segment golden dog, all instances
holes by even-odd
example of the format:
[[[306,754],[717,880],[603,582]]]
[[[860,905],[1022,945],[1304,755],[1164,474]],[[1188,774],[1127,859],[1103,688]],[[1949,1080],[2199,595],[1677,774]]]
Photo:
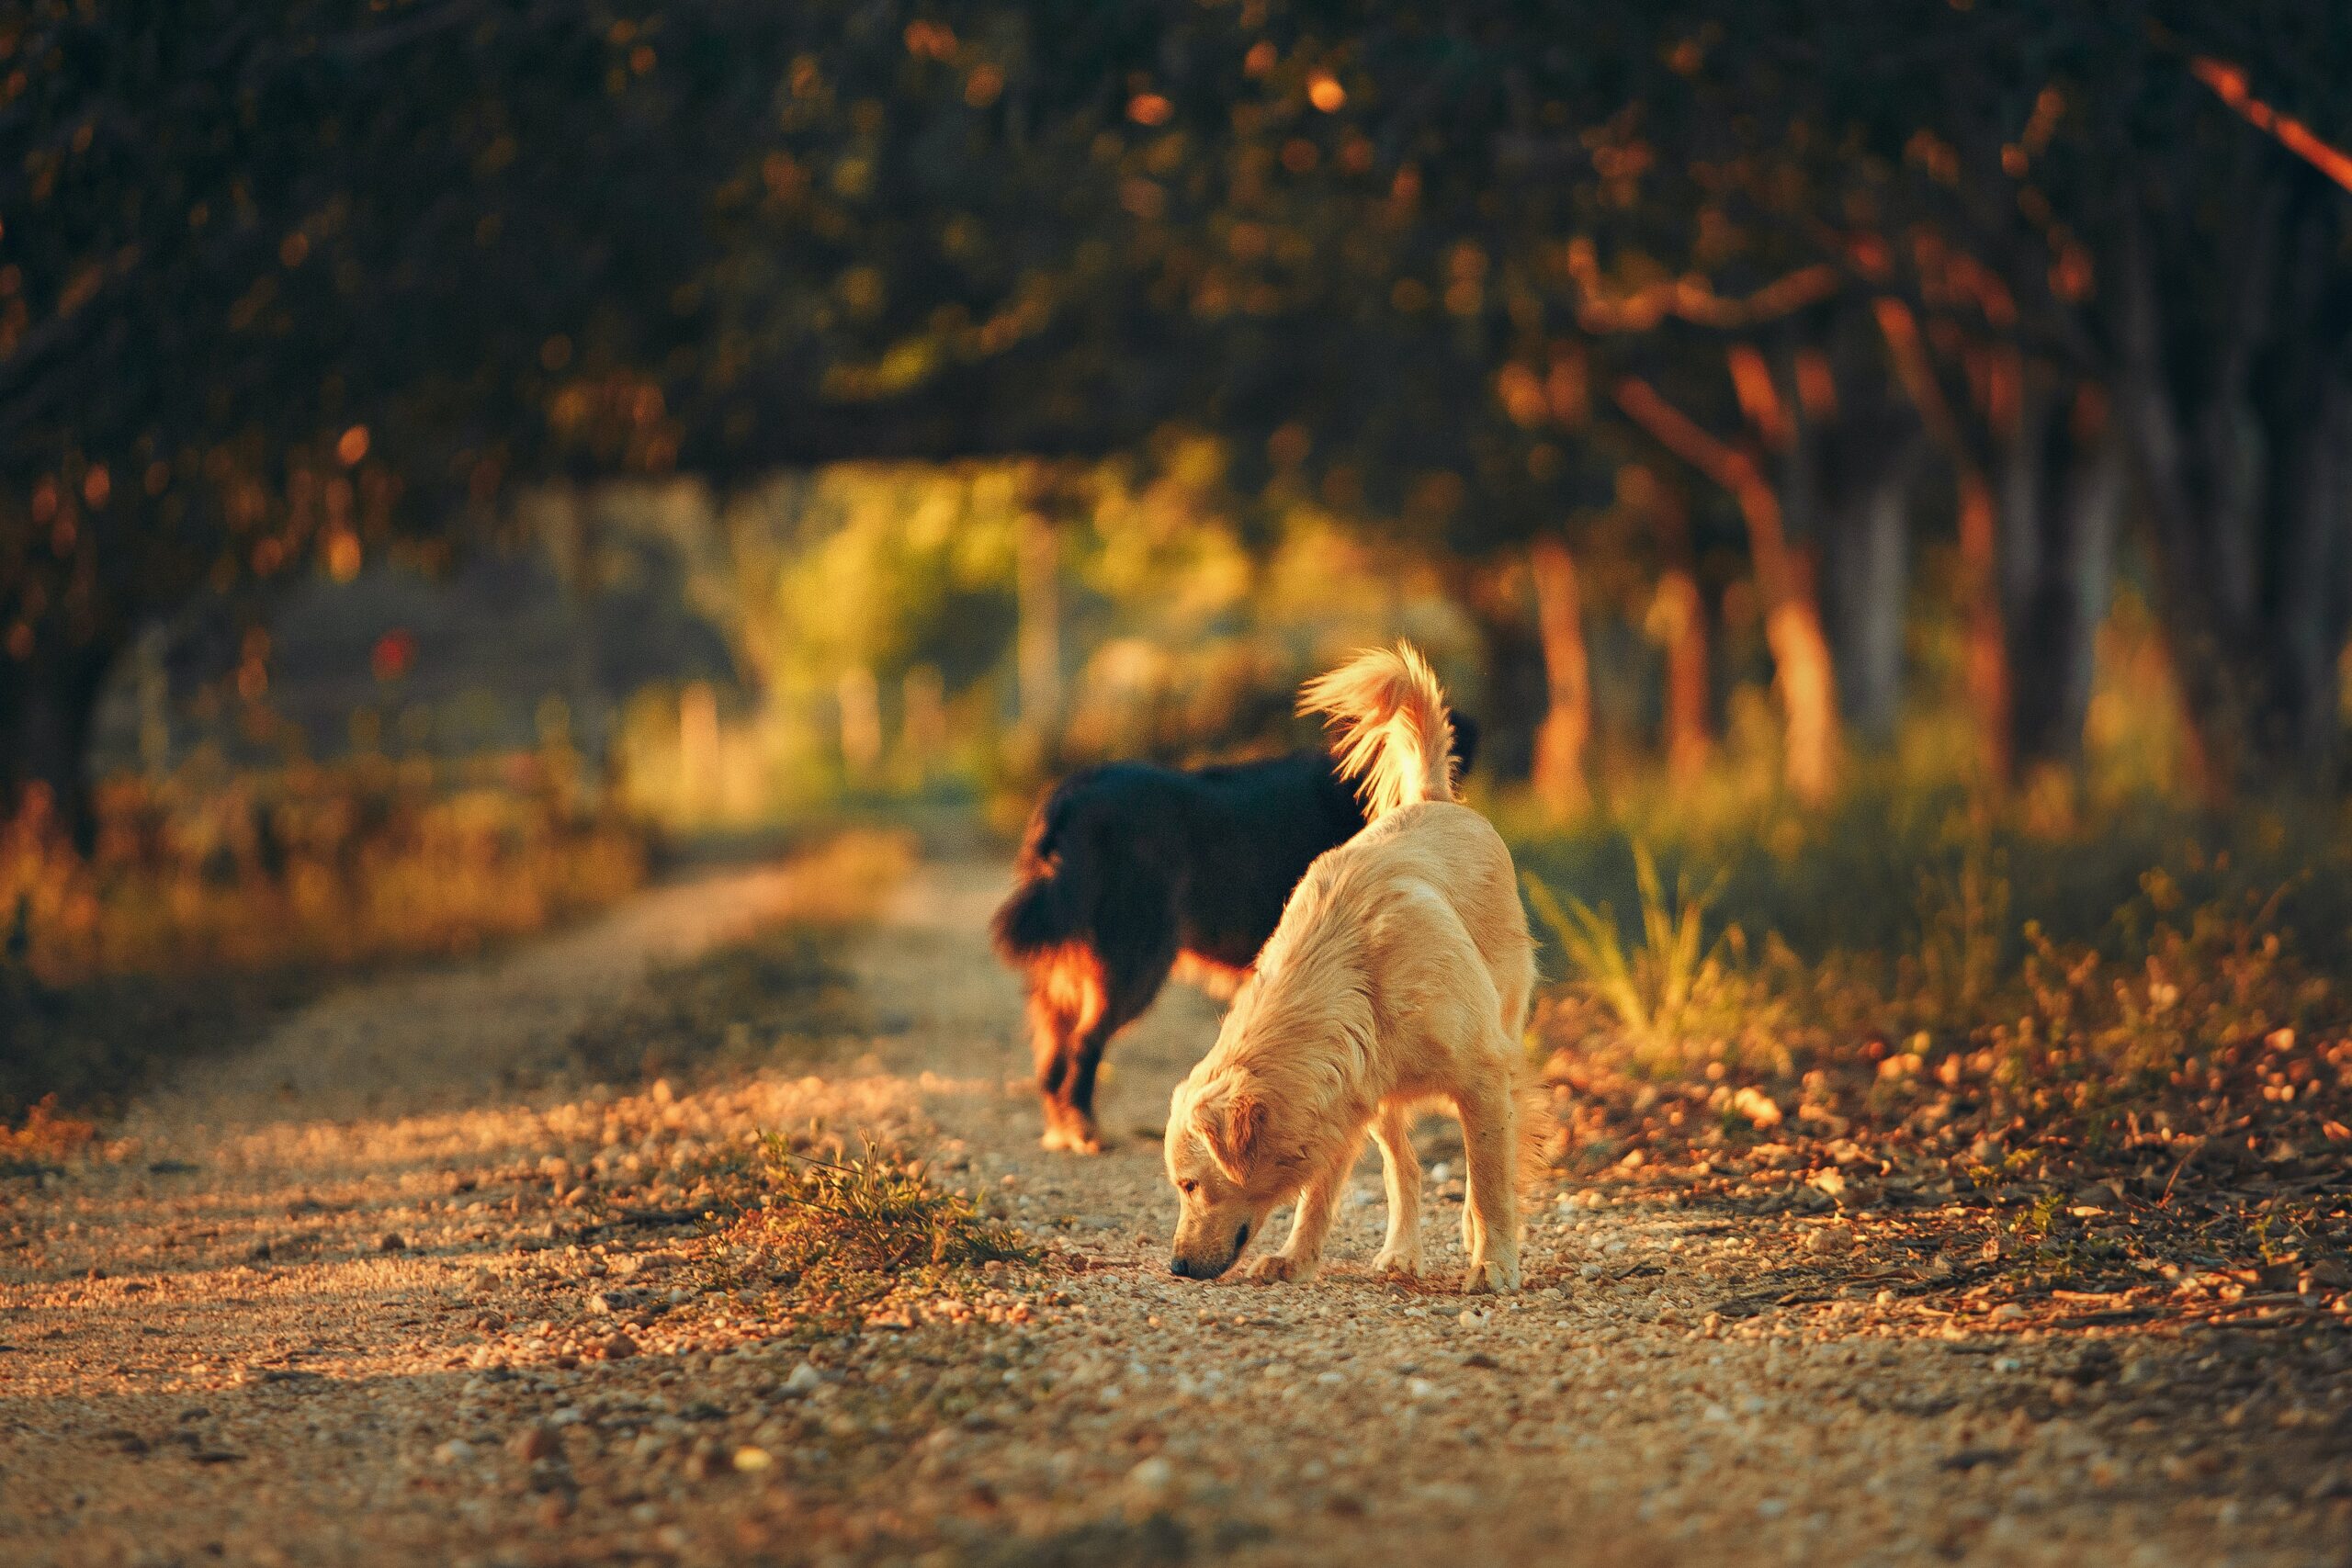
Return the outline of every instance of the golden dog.
[[[1216,1045],[1174,1092],[1164,1140],[1167,1170],[1182,1203],[1169,1268],[1175,1275],[1211,1279],[1227,1270],[1275,1206],[1295,1195],[1298,1207],[1283,1248],[1251,1266],[1259,1280],[1304,1281],[1313,1276],[1340,1196],[1369,1132],[1384,1154],[1389,1226],[1374,1268],[1410,1276],[1420,1272],[1419,1168],[1408,1136],[1408,1112],[1424,1100],[1449,1103],[1462,1122],[1468,1186],[1463,1232],[1469,1262],[1463,1291],[1512,1292],[1521,1284],[1518,1184],[1539,1138],[1521,1038],[1534,973],[1533,953],[1508,849],[1484,818],[1454,801],[1445,698],[1432,671],[1409,645],[1366,653],[1305,687],[1300,707],[1330,716],[1342,768],[1360,781],[1368,826],[1311,863],[1227,1017]]]

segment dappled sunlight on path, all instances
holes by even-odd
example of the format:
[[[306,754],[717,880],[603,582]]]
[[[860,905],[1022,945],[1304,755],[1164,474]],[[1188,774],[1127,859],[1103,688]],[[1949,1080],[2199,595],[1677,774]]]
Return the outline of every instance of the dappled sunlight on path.
[[[986,952],[1001,866],[827,852],[653,891],[599,922],[490,964],[356,986],[282,1023],[244,1057],[151,1097],[91,1159],[0,1197],[0,1531],[25,1562],[1060,1562],[1473,1561],[2297,1563],[2326,1560],[2348,1521],[2324,1467],[2341,1387],[2223,1432],[2219,1411],[2256,1407],[2270,1338],[1974,1329],[1871,1299],[1831,1227],[1788,1216],[1736,1224],[1660,1189],[1542,1193],[1530,1235],[1527,1292],[1499,1302],[1456,1297],[1459,1145],[1430,1124],[1431,1278],[1412,1287],[1370,1277],[1382,1214],[1374,1169],[1358,1172],[1322,1280],[1302,1288],[1172,1280],[1163,1265],[1170,1210],[1156,1141],[1170,1086],[1215,1037],[1216,1008],[1178,988],[1114,1047],[1102,1096],[1107,1153],[1087,1159],[1040,1150],[1017,983]],[[905,1271],[899,1290],[868,1299],[833,1293],[756,1246],[763,1133],[827,1161],[868,1145],[903,1150],[1032,1238],[1043,1266]],[[608,1031],[650,972],[784,919],[822,924],[854,1005],[820,1043],[783,1035],[646,1080],[591,1083],[570,1042],[589,1023]],[[2226,1468],[2219,1439],[2282,1457],[2275,1483]]]

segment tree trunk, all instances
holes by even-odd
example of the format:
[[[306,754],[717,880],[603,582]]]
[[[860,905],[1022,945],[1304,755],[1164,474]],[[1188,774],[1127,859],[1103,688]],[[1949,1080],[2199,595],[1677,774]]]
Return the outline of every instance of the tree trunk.
[[[1963,463],[1958,477],[1958,527],[1962,579],[1965,688],[1978,736],[1979,756],[1985,780],[1996,793],[2006,792],[2015,782],[2015,758],[2011,741],[2011,677],[1998,592],[1997,508],[1990,479],[1972,462]]]
[[[1546,536],[1530,546],[1529,564],[1534,590],[1547,692],[1546,716],[1536,738],[1532,784],[1538,800],[1554,821],[1569,820],[1590,805],[1584,759],[1592,726],[1589,655],[1582,621],[1577,572],[1574,556],[1559,539]]]
[[[1705,602],[1692,571],[1675,568],[1663,576],[1657,599],[1656,624],[1665,647],[1666,665],[1663,725],[1668,772],[1674,782],[1685,784],[1697,780],[1712,757],[1710,638]]]
[[[2001,583],[2014,687],[2011,712],[2012,750],[2021,771],[2070,768],[2079,762],[2094,672],[2097,633],[2109,607],[2113,578],[2113,552],[2125,479],[2120,448],[2107,430],[2103,401],[2094,388],[2079,388],[2071,400],[2030,386],[2020,398],[2018,423],[2002,450],[1999,499],[2002,524]]]
[[[1827,580],[1825,597],[1845,716],[1857,731],[1882,748],[1894,740],[1901,700],[1910,563],[1909,497],[1917,468],[1915,438],[1903,460],[1888,464],[1874,481],[1831,508],[1827,517]]]
[[[1686,500],[1678,488],[1665,485],[1645,468],[1637,468],[1636,501],[1654,522],[1666,566],[1645,628],[1664,648],[1666,663],[1662,739],[1669,776],[1678,783],[1690,783],[1702,773],[1713,750],[1711,717],[1712,676],[1706,605],[1697,580]]]
[[[0,678],[0,802],[10,815],[30,812],[44,816],[76,852],[87,855],[95,847],[97,824],[87,755],[99,694],[116,650],[110,647],[85,647],[59,652],[38,651]]]
[[[1530,778],[1536,751],[1537,716],[1544,713],[1548,700],[1543,644],[1527,613],[1526,597],[1519,589],[1515,563],[1509,570],[1454,558],[1446,574],[1449,595],[1471,618],[1480,637],[1484,680],[1479,706],[1471,714],[1479,723],[1476,772],[1499,784]]]
[[[2339,727],[2337,665],[2347,626],[2345,431],[2352,417],[2337,360],[2352,336],[2352,289],[2329,260],[2344,231],[2334,191],[2302,169],[2259,183],[2232,266],[2239,288],[2210,310],[2186,310],[2160,273],[2146,212],[2132,209],[2120,248],[2119,410],[2147,501],[2162,615],[2188,716],[2204,793],[2218,805],[2245,784],[2288,778],[2325,782]]]
[[[1021,521],[1017,556],[1017,668],[1020,722],[1041,741],[1049,741],[1059,728],[1062,705],[1060,614],[1059,595],[1060,544],[1058,526],[1041,509],[1025,512]]]
[[[2251,720],[2251,744],[2257,757],[2273,771],[2311,784],[2330,783],[2340,728],[2340,662],[2347,632],[2347,530],[2352,530],[2352,388],[2331,375],[2291,409],[2273,410],[2270,472],[2265,495],[2264,529],[2268,580],[2263,607],[2256,619],[2261,664]]]
[[[1785,714],[1785,776],[1792,792],[1807,804],[1824,803],[1835,788],[1840,739],[1834,668],[1807,563],[1792,562],[1786,570],[1801,580],[1768,598],[1766,630],[1776,669],[1776,682]]]
[[[1788,546],[1780,499],[1750,454],[1703,431],[1639,378],[1628,378],[1617,389],[1619,405],[1657,440],[1733,493],[1744,516],[1784,722],[1784,776],[1792,793],[1809,805],[1825,801],[1835,787],[1841,746],[1834,666],[1823,623],[1812,564]]]
[[[1979,739],[1979,754],[1985,779],[1996,791],[2006,792],[2014,781],[2015,754],[2012,743],[2013,675],[2003,616],[1998,505],[1996,489],[1978,447],[1968,439],[1939,379],[1915,316],[1904,302],[1885,296],[1873,302],[1873,313],[1898,375],[1922,421],[1951,462],[1955,474],[1963,654],[1963,685]],[[2011,355],[2010,369],[2021,375],[2017,356]]]

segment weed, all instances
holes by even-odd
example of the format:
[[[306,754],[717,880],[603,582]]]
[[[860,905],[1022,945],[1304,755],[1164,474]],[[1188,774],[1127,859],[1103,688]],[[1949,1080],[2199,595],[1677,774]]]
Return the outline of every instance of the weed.
[[[1016,1230],[984,1214],[967,1197],[935,1187],[923,1165],[869,1146],[863,1154],[828,1160],[795,1150],[793,1139],[772,1133],[763,1142],[764,1189],[760,1206],[737,1221],[735,1239],[759,1252],[773,1275],[786,1278],[820,1314],[829,1301],[837,1311],[862,1306],[909,1285],[929,1288],[989,1263],[1029,1264],[1036,1258]]]
[[[1578,976],[1576,985],[1584,996],[1611,1013],[1637,1062],[1652,1072],[1678,1069],[1699,1058],[1735,1050],[1739,1039],[1770,1021],[1771,1007],[1744,970],[1745,938],[1736,926],[1725,926],[1710,944],[1704,936],[1707,913],[1717,888],[1697,889],[1687,874],[1679,876],[1670,898],[1646,845],[1634,845],[1641,943],[1629,950],[1613,907],[1557,895],[1532,872],[1525,876],[1529,901]]]

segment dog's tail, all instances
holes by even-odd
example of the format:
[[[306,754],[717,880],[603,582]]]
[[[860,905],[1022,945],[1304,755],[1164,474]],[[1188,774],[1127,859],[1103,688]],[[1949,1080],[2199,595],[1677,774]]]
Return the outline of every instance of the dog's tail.
[[[1057,791],[1035,812],[1016,863],[1017,886],[992,915],[990,929],[994,949],[1003,962],[1016,969],[1084,934],[1088,900],[1070,868],[1063,863],[1057,841],[1064,814],[1061,792]]]
[[[1368,822],[1413,803],[1453,800],[1453,745],[1444,692],[1424,658],[1408,643],[1400,642],[1392,649],[1367,650],[1339,668],[1307,682],[1301,692],[1300,711],[1326,714],[1334,733],[1333,749],[1342,773],[1356,779]]]

